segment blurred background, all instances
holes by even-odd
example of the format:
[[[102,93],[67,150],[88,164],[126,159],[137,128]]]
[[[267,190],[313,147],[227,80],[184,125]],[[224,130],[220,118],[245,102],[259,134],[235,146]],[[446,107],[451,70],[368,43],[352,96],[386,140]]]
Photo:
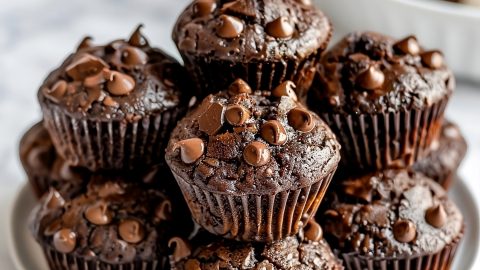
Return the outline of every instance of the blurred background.
[[[14,1],[0,0],[0,218],[0,269],[14,269],[8,254],[6,230],[11,203],[16,193],[25,180],[18,158],[18,142],[23,132],[41,116],[36,97],[37,88],[50,70],[56,67],[73,50],[85,35],[93,36],[95,42],[102,43],[115,39],[128,37],[139,23],[145,24],[144,32],[151,43],[178,57],[173,43],[170,39],[171,29],[176,17],[190,0],[104,0],[100,1],[76,0],[30,0]],[[377,30],[400,38],[410,33],[417,34],[421,43],[431,48],[439,48],[444,50],[448,61],[460,79],[458,89],[448,110],[449,117],[458,123],[464,132],[470,145],[469,153],[460,173],[471,189],[480,194],[479,176],[480,148],[480,128],[477,123],[480,112],[480,39],[480,9],[465,5],[448,3],[443,0],[316,0],[322,9],[332,18],[336,29],[336,38],[352,30]]]

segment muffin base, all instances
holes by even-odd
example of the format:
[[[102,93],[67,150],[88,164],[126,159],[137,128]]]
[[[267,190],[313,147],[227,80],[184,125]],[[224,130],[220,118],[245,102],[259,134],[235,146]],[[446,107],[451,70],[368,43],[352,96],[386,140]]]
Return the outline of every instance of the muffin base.
[[[446,107],[448,102],[448,97],[424,110],[418,110],[394,112],[389,113],[349,115],[324,113],[320,115],[335,133],[342,147],[342,163],[345,168],[368,169],[403,168],[408,167],[429,153],[431,143],[439,137]]]
[[[130,263],[122,264],[111,264],[100,261],[94,259],[90,260],[86,260],[82,258],[69,254],[60,253],[53,249],[49,247],[43,247],[45,257],[51,270],[68,270],[72,269],[83,270],[110,269],[108,270],[153,270],[168,269],[168,261],[166,257],[164,261],[157,261],[159,260],[149,262],[147,261],[138,261]]]
[[[190,183],[174,172],[173,173],[180,187],[190,209],[194,220],[202,227],[211,233],[229,239],[243,241],[270,242],[297,234],[302,225],[307,223],[316,213],[337,168],[310,186],[297,189],[279,192],[275,194],[257,195],[236,195],[210,191]]]
[[[43,105],[44,120],[45,126],[49,132],[58,154],[64,158],[72,166],[78,166],[87,168],[91,171],[97,171],[101,169],[130,169],[137,166],[141,168],[162,163],[164,150],[170,132],[173,128],[177,119],[183,114],[182,110],[175,108],[156,115],[146,116],[139,120],[131,122],[125,121],[100,121],[85,119],[76,119],[64,113],[61,109],[56,107],[47,108]]]
[[[259,61],[254,61],[247,63],[239,63],[222,60],[211,60],[201,57],[183,55],[186,68],[189,70],[200,89],[201,97],[227,89],[230,84],[239,78],[247,82],[253,90],[269,90],[274,88],[287,80],[293,81],[297,86],[296,90],[298,98],[302,101],[305,101],[307,93],[311,86],[316,72],[316,67],[320,61],[323,50],[311,54],[300,61],[292,60],[283,60],[275,62]]]
[[[462,230],[461,234],[454,239],[450,244],[446,245],[443,249],[436,253],[417,256],[398,258],[373,258],[364,256],[360,256],[356,253],[346,253],[339,255],[343,260],[344,266],[349,270],[402,270],[406,269],[425,270],[446,270],[450,269],[459,244],[463,236],[464,231]]]

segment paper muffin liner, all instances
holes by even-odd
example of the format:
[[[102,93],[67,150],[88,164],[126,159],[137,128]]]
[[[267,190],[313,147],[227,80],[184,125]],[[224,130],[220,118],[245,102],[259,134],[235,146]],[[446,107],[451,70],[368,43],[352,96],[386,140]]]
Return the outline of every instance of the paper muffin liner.
[[[253,90],[268,90],[273,89],[285,81],[289,80],[294,82],[297,87],[296,91],[300,100],[305,101],[307,93],[313,81],[318,63],[319,63],[323,50],[319,50],[307,56],[302,60],[283,60],[274,62],[268,61],[254,61],[247,63],[238,63],[230,61],[218,60],[210,59],[202,56],[182,55],[186,67],[192,75],[193,79],[199,87],[202,96],[218,92],[227,89],[230,84],[239,78],[247,82]]]
[[[342,165],[347,168],[366,169],[403,168],[411,166],[419,159],[424,157],[429,153],[431,143],[439,137],[445,110],[449,98],[447,97],[423,110],[416,109],[408,111],[391,112],[387,113],[350,115],[343,114],[325,113],[321,114],[322,119],[330,126],[342,146]]]
[[[194,220],[202,227],[211,233],[229,239],[233,239],[241,241],[270,242],[297,234],[301,226],[307,222],[315,215],[335,172],[336,168],[324,177],[319,179],[313,184],[299,189],[282,191],[274,194],[258,195],[254,194],[238,195],[210,191],[189,182],[174,172],[173,173],[180,187],[190,209]]]
[[[160,261],[159,260],[147,261],[135,261],[131,263],[117,264],[111,264],[95,259],[87,260],[79,256],[75,256],[74,254],[67,254],[59,252],[49,247],[43,247],[44,254],[50,269],[51,270],[69,270],[73,269],[78,270],[95,270],[99,269],[120,270],[153,270],[168,269],[168,259],[166,258]]]
[[[461,234],[455,238],[452,242],[436,253],[416,256],[393,258],[395,257],[385,258],[374,258],[360,255],[356,253],[344,253],[340,254],[340,257],[343,261],[344,265],[347,270],[402,270],[406,269],[415,270],[446,270],[450,269],[458,247],[463,235],[463,229]]]
[[[143,168],[152,165],[162,163],[165,148],[171,131],[174,127],[178,118],[182,116],[183,112],[180,108],[174,108],[161,113],[145,116],[137,121],[116,120],[104,121],[91,120],[86,117],[79,119],[70,116],[57,106],[43,107],[44,119],[45,126],[49,132],[57,152],[72,166],[78,166],[87,168],[92,171],[97,171],[101,169],[130,169],[138,166]]]

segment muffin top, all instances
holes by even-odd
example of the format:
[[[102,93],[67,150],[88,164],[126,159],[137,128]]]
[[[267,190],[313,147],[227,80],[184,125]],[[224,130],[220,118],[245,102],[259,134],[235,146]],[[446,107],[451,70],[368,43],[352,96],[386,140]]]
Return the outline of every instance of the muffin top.
[[[262,61],[303,58],[319,49],[325,49],[331,35],[331,26],[325,15],[313,6],[310,0],[195,0],[184,11],[180,16],[173,31],[173,39],[182,53],[215,58],[223,60],[246,63],[254,61]]]
[[[326,206],[328,210],[318,215],[319,219],[322,223],[326,239],[335,247],[345,253],[354,252],[364,256],[379,256],[383,257],[398,256],[406,256],[435,253],[454,241],[461,235],[463,228],[463,218],[458,208],[449,200],[445,191],[437,184],[430,179],[420,174],[401,170],[389,170],[357,178],[353,178],[342,182],[332,194],[330,203]]]
[[[125,264],[140,261],[158,261],[159,265],[166,263],[168,259],[168,242],[174,230],[178,232],[188,231],[183,223],[174,224],[177,215],[181,215],[173,204],[161,191],[148,186],[119,180],[106,180],[104,176],[91,180],[87,187],[86,192],[71,199],[65,199],[53,189],[45,195],[40,205],[35,208],[32,214],[31,230],[38,241],[43,245],[62,253],[73,254],[88,261],[93,259],[112,264]]]
[[[189,182],[213,192],[239,194],[269,194],[280,191],[301,188],[316,182],[335,170],[340,158],[339,150],[340,146],[328,126],[315,114],[296,101],[293,82],[287,81],[272,91],[252,91],[244,81],[236,80],[227,91],[206,97],[197,108],[179,122],[172,134],[166,154],[166,160],[173,173]]]
[[[21,162],[27,174],[33,178],[42,177],[50,180],[50,185],[55,188],[64,196],[75,194],[81,190],[84,176],[89,173],[85,169],[72,167],[62,158],[57,154],[54,147],[51,139],[47,131],[43,125],[43,120],[30,128],[21,139],[19,149]]]
[[[258,270],[267,269],[274,270],[293,269],[304,270],[343,269],[340,262],[335,256],[327,243],[322,237],[322,232],[319,224],[311,225],[309,231],[305,232],[306,237],[289,237],[269,244],[241,242],[222,240],[209,241],[207,244],[192,248],[193,250],[184,249],[185,245],[178,245],[170,261],[176,262],[174,269],[179,270],[204,269],[202,270],[225,269],[238,270],[249,269]]]
[[[384,113],[402,110],[423,109],[451,95],[454,89],[455,81],[452,73],[445,64],[443,54],[438,51],[428,51],[423,49],[413,35],[401,40],[397,40],[377,33],[367,32],[362,33],[358,32],[348,35],[324,55],[311,93],[310,106],[322,112],[347,113]]]
[[[83,40],[76,52],[69,56],[61,66],[50,74],[40,88],[38,95],[40,102],[63,109],[66,113],[75,117],[87,116],[91,119],[99,120],[116,119],[134,121],[153,113],[160,112],[188,103],[189,94],[188,77],[180,64],[161,50],[150,47],[147,41],[141,33],[139,26],[128,40],[116,40],[104,46],[94,46],[88,37]]]
[[[431,146],[431,151],[428,156],[416,162],[413,167],[414,170],[420,172],[433,179],[441,182],[447,179],[450,173],[455,172],[467,153],[467,143],[458,126],[451,122],[445,121],[442,127],[439,139],[433,142]]]

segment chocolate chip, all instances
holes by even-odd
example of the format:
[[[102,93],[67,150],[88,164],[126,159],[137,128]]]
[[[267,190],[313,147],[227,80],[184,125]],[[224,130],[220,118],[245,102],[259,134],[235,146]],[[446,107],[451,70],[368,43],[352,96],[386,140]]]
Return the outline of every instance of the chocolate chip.
[[[447,214],[442,204],[438,204],[426,210],[425,218],[428,223],[429,224],[436,228],[442,228],[445,224],[447,220]]]
[[[226,15],[221,15],[219,18],[220,24],[218,28],[217,29],[217,33],[220,37],[228,39],[235,38],[237,37],[243,32],[244,28],[243,22],[238,18],[232,16]]]
[[[252,93],[252,89],[250,87],[244,80],[240,79],[236,79],[229,87],[228,89],[228,93],[233,96],[236,95],[246,93],[246,94],[250,94]]]
[[[127,95],[132,91],[134,90],[135,86],[135,80],[130,76],[126,74],[120,72],[114,71],[109,71],[109,78],[107,84],[107,89],[110,94],[117,96],[122,96]]]
[[[293,35],[294,31],[295,30],[293,25],[292,25],[287,17],[282,16],[273,21],[268,23],[266,26],[266,32],[271,36],[277,38],[289,38]]]
[[[415,36],[410,36],[394,44],[394,49],[403,54],[417,55],[419,54],[421,49]]]
[[[236,1],[225,3],[222,7],[222,12],[234,14],[238,14],[243,15],[249,17],[255,17],[256,15],[256,9],[254,1],[250,0],[236,0]]]
[[[83,80],[83,85],[86,87],[92,88],[97,87],[101,85],[106,81],[105,74],[110,74],[109,70],[107,69],[105,69],[101,72],[95,75],[91,76],[88,77]]]
[[[77,52],[81,50],[86,49],[93,47],[92,38],[89,36],[85,36],[87,37],[84,37],[77,47]]]
[[[249,165],[257,167],[262,166],[266,164],[270,161],[270,152],[268,148],[268,146],[263,143],[258,141],[254,141],[247,145],[245,149],[244,148],[243,157],[244,159]]]
[[[84,214],[86,219],[93,224],[98,225],[105,225],[109,224],[112,220],[112,216],[113,216],[112,212],[108,209],[108,205],[104,202],[100,201],[86,209]]]
[[[304,229],[304,237],[308,240],[315,242],[316,242],[320,241],[323,237],[323,232],[321,227],[317,222],[312,219],[312,220],[309,221]]]
[[[225,118],[229,124],[233,125],[234,126],[240,126],[244,125],[246,121],[250,118],[250,112],[244,107],[240,105],[232,105],[228,106],[225,112]]]
[[[122,50],[121,55],[121,59],[123,63],[129,66],[137,66],[144,65],[148,62],[148,57],[146,53],[140,49],[135,47],[129,46],[127,46]]]
[[[108,96],[106,96],[103,101],[103,104],[108,107],[118,108],[120,106],[118,102],[117,102],[112,98]]]
[[[180,148],[180,156],[182,161],[187,164],[191,164],[196,162],[197,160],[201,158],[204,153],[205,149],[205,147],[204,143],[201,139],[197,138],[190,138],[192,139],[188,139],[177,142],[174,147],[173,150],[174,151],[179,148]]]
[[[204,132],[211,136],[216,134],[222,127],[224,123],[224,114],[225,108],[221,103],[216,102],[211,104],[208,108],[198,119],[199,127],[200,131]]]
[[[178,262],[185,258],[186,258],[191,255],[191,249],[189,244],[183,239],[179,237],[174,237],[170,239],[168,243],[168,247],[173,250],[171,257],[172,258],[174,262]]]
[[[156,207],[155,212],[155,218],[157,221],[157,222],[171,219],[172,210],[172,206],[170,201],[169,200],[165,200],[162,202]]]
[[[121,195],[125,193],[125,191],[118,183],[112,182],[108,182],[104,184],[100,186],[99,185],[97,192],[99,197],[104,198],[108,197],[112,195]]]
[[[311,113],[305,109],[297,107],[289,111],[287,115],[288,121],[290,126],[291,126],[296,130],[303,132],[309,132],[314,129],[315,125],[315,123],[313,117]]]
[[[106,64],[103,60],[88,53],[84,53],[79,56],[73,60],[71,64],[66,67],[66,72],[69,77],[76,81],[83,81],[87,77],[95,75],[101,72],[104,68],[108,68],[108,64]]]
[[[442,53],[438,51],[430,51],[428,52],[422,53],[421,56],[423,64],[432,69],[437,69],[441,68],[444,64],[444,58]]]
[[[398,219],[395,223],[393,227],[393,233],[396,240],[403,243],[408,243],[413,241],[416,237],[416,229],[415,224],[409,220],[402,219]]]
[[[56,250],[62,253],[68,253],[72,252],[75,248],[76,247],[77,237],[76,233],[69,229],[64,228],[56,232],[53,237],[53,244]]]
[[[278,86],[272,91],[272,95],[275,97],[281,98],[282,96],[286,96],[291,98],[296,101],[298,100],[296,93],[295,94],[296,87],[295,83],[294,83],[291,81],[286,81],[284,82]]]
[[[193,5],[193,10],[196,17],[201,17],[206,16],[210,14],[215,10],[217,5],[215,1],[213,0],[196,0],[194,4]]]
[[[367,70],[363,72],[357,77],[356,82],[359,86],[365,89],[370,90],[375,90],[383,86],[385,80],[385,76],[383,72],[379,69],[376,67],[372,65]]]
[[[121,238],[125,241],[129,243],[135,244],[138,243],[143,240],[145,234],[144,229],[142,225],[139,221],[132,219],[126,219],[121,222],[118,227],[118,232]]]
[[[202,270],[200,262],[196,259],[190,259],[185,262],[185,270]],[[261,269],[263,268],[258,268]],[[267,268],[266,270],[268,270]]]
[[[274,145],[284,145],[287,141],[288,137],[285,129],[281,123],[279,121],[275,120],[271,120],[263,124],[260,130],[261,137],[266,141],[271,144]]]
[[[68,86],[67,82],[63,80],[59,80],[50,88],[46,88],[46,87],[42,89],[43,94],[50,100],[56,103],[59,103],[61,98],[65,95]]]
[[[143,24],[139,24],[135,30],[130,37],[128,41],[129,44],[133,46],[140,47],[147,46],[148,44],[148,42],[141,32],[142,27],[143,29]]]
[[[46,207],[49,209],[54,209],[62,207],[65,203],[65,201],[61,194],[56,190],[52,188],[51,187],[47,196],[46,194],[45,203]]]

